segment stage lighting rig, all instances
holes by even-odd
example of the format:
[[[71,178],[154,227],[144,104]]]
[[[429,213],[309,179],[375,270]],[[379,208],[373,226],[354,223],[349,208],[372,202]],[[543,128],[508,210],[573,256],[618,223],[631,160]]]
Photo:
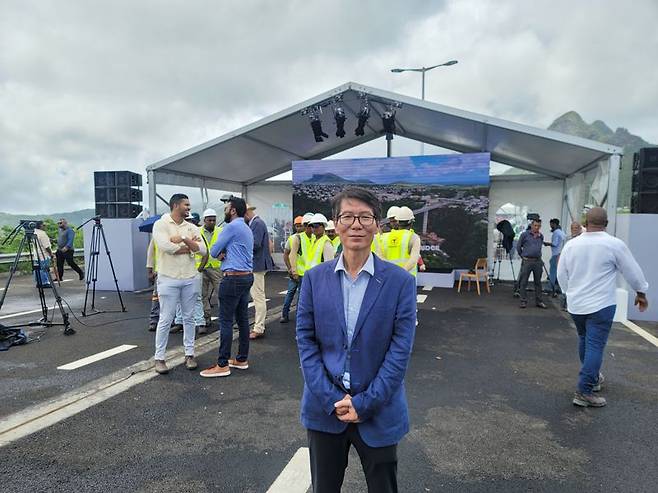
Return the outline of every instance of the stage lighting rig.
[[[336,126],[336,136],[340,138],[344,138],[346,134],[344,128],[346,117],[345,111],[342,105],[342,95],[340,95],[335,97],[333,109]]]
[[[382,117],[382,123],[386,136],[386,140],[393,140],[393,135],[395,132],[395,109],[389,107],[383,112]]]
[[[330,137],[323,131],[322,126],[321,118],[322,112],[322,106],[315,106],[307,110],[307,115],[309,118],[314,137],[316,142],[323,142],[324,138]]]
[[[364,136],[365,133],[364,128],[369,118],[370,114],[370,109],[369,102],[367,96],[362,96],[362,102],[361,107],[358,114],[358,124],[355,130],[355,136]]]

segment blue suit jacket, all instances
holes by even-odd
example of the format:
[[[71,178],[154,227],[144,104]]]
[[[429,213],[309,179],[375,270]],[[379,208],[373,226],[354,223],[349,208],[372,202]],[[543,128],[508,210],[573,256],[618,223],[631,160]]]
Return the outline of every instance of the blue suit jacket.
[[[301,421],[306,428],[336,434],[344,431],[348,425],[336,418],[334,403],[343,399],[346,392],[342,388],[342,377],[349,352],[352,402],[361,420],[358,426],[361,437],[369,446],[380,447],[396,444],[409,430],[404,378],[413,343],[416,318],[416,281],[407,271],[374,256],[374,274],[368,284],[357,321],[351,346],[348,350],[347,332],[342,298],[341,273],[334,271],[338,259],[323,263],[306,272],[303,278],[296,316],[297,341],[305,384],[301,407]]]
[[[270,253],[270,246],[269,235],[266,224],[260,217],[255,216],[249,225],[254,237],[253,264],[253,271],[256,272],[268,271],[273,269],[274,263]]]

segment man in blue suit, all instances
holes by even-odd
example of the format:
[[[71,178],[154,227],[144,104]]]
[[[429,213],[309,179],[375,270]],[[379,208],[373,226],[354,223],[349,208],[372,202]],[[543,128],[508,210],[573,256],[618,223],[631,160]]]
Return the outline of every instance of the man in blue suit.
[[[409,428],[404,378],[412,348],[416,318],[416,288],[413,276],[398,266],[384,261],[371,253],[371,246],[380,218],[380,203],[373,194],[364,189],[350,188],[336,195],[333,205],[334,223],[344,249],[341,256],[333,261],[323,263],[306,272],[302,284],[296,319],[297,341],[305,385],[301,408],[301,422],[307,428],[314,493],[339,492],[343,481],[350,446],[354,445],[359,455],[370,492],[397,492],[397,444]]]

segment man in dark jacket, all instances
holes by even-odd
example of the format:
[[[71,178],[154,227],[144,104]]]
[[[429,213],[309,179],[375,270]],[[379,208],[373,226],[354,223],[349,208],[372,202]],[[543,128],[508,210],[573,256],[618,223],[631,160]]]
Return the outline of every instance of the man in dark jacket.
[[[247,204],[247,210],[245,218],[254,236],[253,267],[254,282],[251,288],[250,293],[255,305],[255,320],[253,328],[249,335],[250,339],[257,339],[264,336],[265,330],[265,321],[267,309],[265,291],[265,275],[267,271],[272,270],[274,265],[270,250],[270,239],[267,226],[263,220],[254,213],[256,208]]]

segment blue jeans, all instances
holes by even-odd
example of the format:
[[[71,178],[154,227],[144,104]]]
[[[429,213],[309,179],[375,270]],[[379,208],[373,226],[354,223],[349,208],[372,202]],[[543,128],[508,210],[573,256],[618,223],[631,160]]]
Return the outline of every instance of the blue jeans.
[[[550,283],[549,288],[557,293],[557,272],[558,256],[551,256],[549,263],[549,279]]]
[[[291,278],[289,278],[288,283],[288,291],[286,295],[282,309],[282,318],[288,318],[291,305],[295,295],[300,285],[302,278],[301,276],[298,281]]]
[[[49,286],[50,284],[48,275],[48,271],[50,266],[50,260],[51,259],[47,258],[43,260],[39,260],[39,265],[40,269],[34,271],[35,281],[38,285],[40,277],[41,286]]]
[[[249,330],[248,307],[250,296],[250,289],[254,280],[253,274],[239,276],[224,276],[219,285],[218,293],[220,310],[220,342],[218,360],[218,366],[227,366],[231,353],[233,329],[234,316],[239,329],[239,344],[236,361],[246,361],[248,357],[249,345]]]
[[[616,309],[616,305],[611,305],[594,313],[585,315],[579,315],[571,314],[573,320],[576,326],[579,339],[579,355],[582,367],[579,374],[578,385],[578,391],[587,395],[592,394],[592,388],[597,383],[600,369],[602,364],[603,354],[611,328]]]

